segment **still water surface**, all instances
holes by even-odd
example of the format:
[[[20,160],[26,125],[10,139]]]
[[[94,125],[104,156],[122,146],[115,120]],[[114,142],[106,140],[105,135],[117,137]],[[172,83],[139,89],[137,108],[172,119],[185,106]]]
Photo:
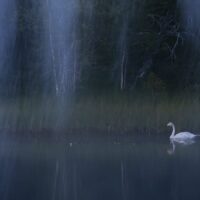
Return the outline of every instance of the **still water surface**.
[[[0,145],[0,199],[3,200],[135,200],[187,200],[200,200],[200,143],[198,142],[188,146],[180,145],[176,145],[175,152],[172,154],[170,143],[167,138],[157,139],[141,139],[122,143],[101,141],[71,143],[67,142],[46,144],[42,142],[14,142],[2,141]]]

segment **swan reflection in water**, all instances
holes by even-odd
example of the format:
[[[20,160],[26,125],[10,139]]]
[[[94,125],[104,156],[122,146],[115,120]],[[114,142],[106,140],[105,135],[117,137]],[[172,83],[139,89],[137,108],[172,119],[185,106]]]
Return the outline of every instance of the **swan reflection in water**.
[[[170,156],[171,155],[175,153],[176,146],[188,146],[194,144],[196,141],[192,139],[190,140],[178,140],[170,139],[170,142],[171,148],[167,150],[167,152]]]

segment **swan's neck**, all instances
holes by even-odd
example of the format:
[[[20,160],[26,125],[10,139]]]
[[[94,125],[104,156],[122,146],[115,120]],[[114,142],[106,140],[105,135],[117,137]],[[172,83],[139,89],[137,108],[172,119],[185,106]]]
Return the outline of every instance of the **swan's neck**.
[[[172,125],[172,133],[170,137],[174,137],[175,135],[175,127],[176,126]]]

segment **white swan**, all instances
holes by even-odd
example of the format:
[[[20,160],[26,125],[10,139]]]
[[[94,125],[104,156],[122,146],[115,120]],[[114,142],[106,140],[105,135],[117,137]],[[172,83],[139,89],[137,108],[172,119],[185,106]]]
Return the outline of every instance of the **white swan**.
[[[172,129],[172,134],[170,135],[170,139],[173,140],[179,141],[180,143],[180,141],[193,140],[195,137],[200,136],[200,135],[196,135],[192,133],[188,132],[182,132],[175,134],[175,125],[171,122],[170,122],[166,125],[172,127],[173,131]]]

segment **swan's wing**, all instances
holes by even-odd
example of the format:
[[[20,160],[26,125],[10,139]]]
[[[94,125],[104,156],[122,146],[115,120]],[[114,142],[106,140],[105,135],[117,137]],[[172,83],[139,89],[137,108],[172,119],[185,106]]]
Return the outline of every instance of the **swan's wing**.
[[[196,136],[192,133],[188,132],[181,132],[175,135],[176,138],[184,139],[188,139],[193,138]]]

